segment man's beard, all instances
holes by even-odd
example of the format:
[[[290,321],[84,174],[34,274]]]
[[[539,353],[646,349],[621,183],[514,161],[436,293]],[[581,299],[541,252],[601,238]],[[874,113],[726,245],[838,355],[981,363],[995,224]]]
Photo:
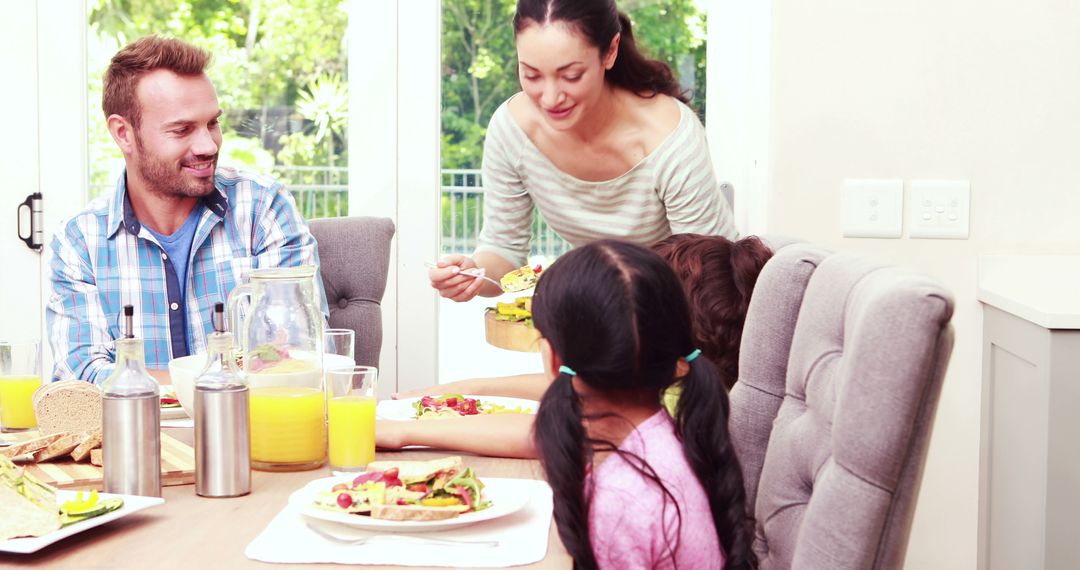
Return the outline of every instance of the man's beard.
[[[149,191],[163,197],[204,197],[214,190],[214,176],[203,178],[197,178],[185,175],[178,165],[160,159],[155,155],[147,152],[139,136],[135,136],[135,141],[140,153],[140,159],[136,168],[141,178],[146,182]],[[216,172],[217,154],[209,156],[198,156],[194,162],[212,162]]]

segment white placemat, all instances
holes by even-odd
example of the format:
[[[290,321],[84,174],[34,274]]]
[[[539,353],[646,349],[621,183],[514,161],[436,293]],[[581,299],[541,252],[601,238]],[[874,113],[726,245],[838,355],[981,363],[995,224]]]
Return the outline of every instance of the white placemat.
[[[295,506],[286,506],[248,546],[244,552],[248,558],[265,562],[286,563],[327,563],[383,565],[497,568],[530,564],[541,561],[547,554],[553,506],[552,491],[545,481],[532,481],[534,488],[530,502],[525,508],[507,516],[458,529],[409,535],[466,540],[497,540],[499,546],[483,548],[469,545],[426,544],[392,536],[386,538],[378,537],[366,543],[350,545],[333,542],[317,534],[306,526],[307,520]],[[340,527],[339,536],[350,536],[358,531],[349,527]]]

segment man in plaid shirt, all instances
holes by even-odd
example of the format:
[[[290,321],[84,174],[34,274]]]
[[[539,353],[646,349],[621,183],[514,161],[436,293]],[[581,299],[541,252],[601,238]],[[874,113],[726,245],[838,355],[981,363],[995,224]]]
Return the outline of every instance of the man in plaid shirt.
[[[115,341],[121,334],[117,317],[125,303],[135,306],[135,335],[144,339],[147,368],[164,369],[170,359],[205,351],[207,335],[212,332],[211,311],[252,269],[279,266],[318,265],[317,245],[285,187],[271,178],[216,166],[222,139],[216,91],[204,71],[210,59],[206,52],[181,41],[150,36],[133,42],[115,55],[104,78],[103,108],[111,135],[125,155],[126,168],[114,192],[95,200],[64,224],[52,241],[51,294],[47,307],[49,335],[56,363],[53,379],[76,378],[101,384],[114,368]],[[316,274],[324,315],[328,313],[320,277]]]

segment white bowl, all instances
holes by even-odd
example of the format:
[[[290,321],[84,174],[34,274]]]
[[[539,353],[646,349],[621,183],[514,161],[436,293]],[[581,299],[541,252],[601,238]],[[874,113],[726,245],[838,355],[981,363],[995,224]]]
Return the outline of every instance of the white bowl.
[[[171,380],[181,407],[189,417],[194,417],[194,399],[193,394],[195,378],[206,364],[207,355],[203,353],[173,359],[168,363]],[[329,354],[324,356],[328,368],[338,368],[351,366],[355,363],[346,356]],[[286,385],[292,384],[292,377],[306,376],[307,372],[301,373],[273,374],[280,379],[279,384]]]

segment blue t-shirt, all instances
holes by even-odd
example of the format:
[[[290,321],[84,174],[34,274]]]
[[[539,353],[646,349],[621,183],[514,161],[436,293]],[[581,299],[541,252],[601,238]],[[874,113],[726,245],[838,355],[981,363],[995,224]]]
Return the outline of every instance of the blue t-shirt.
[[[186,306],[186,292],[188,265],[190,252],[198,222],[201,217],[204,206],[199,202],[193,209],[181,227],[174,233],[170,235],[162,235],[146,226],[144,226],[158,241],[165,251],[177,277],[181,296],[180,306]]]

